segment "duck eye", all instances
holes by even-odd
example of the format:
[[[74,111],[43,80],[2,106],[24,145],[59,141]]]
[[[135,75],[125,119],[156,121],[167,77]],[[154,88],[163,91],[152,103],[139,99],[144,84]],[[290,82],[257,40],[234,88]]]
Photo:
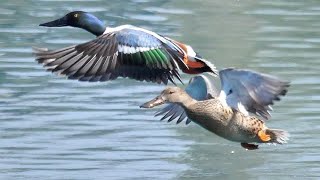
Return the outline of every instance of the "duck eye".
[[[173,91],[169,91],[169,94],[173,94],[175,92]]]
[[[74,14],[74,17],[77,18],[78,16],[78,14]]]
[[[230,89],[227,95],[229,95],[233,92],[232,89]]]

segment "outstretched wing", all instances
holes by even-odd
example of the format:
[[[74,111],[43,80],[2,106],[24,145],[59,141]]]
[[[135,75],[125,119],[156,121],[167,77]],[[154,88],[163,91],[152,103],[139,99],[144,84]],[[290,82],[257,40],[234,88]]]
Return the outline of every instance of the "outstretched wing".
[[[271,105],[273,105],[274,101],[279,101],[281,96],[283,96],[288,92],[289,82],[281,80],[279,78],[269,75],[247,70],[229,68],[220,71],[219,73],[221,81],[222,90],[219,97],[226,95],[226,100],[227,104],[233,108],[238,110],[246,114],[250,112],[260,116],[266,119],[269,119],[271,115],[268,111],[271,110]]]
[[[41,63],[50,71],[66,76],[70,79],[77,79],[81,81],[106,81],[114,79],[120,76],[143,81],[144,80],[154,82],[167,84],[168,80],[174,83],[174,78],[181,80],[178,71],[179,66],[186,66],[183,61],[183,53],[175,46],[157,34],[154,35],[145,30],[129,26],[124,27],[104,34],[89,42],[57,50],[52,51],[45,49],[35,49],[36,60]]]
[[[217,95],[217,92],[212,80],[207,76],[203,75],[199,75],[190,79],[189,83],[185,90],[191,97],[199,101],[201,100],[205,100],[209,98],[213,97]],[[180,105],[173,103],[171,103],[156,113],[156,116],[164,115],[163,116],[160,120],[168,119],[168,123],[175,119],[177,119],[177,124],[181,122],[186,119],[186,124],[189,124],[192,120],[188,118],[184,110]]]

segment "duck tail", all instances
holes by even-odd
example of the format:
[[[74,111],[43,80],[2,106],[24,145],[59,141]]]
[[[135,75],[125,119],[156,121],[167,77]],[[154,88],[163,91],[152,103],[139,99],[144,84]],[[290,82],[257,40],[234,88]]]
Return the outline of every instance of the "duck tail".
[[[288,142],[290,136],[288,132],[283,130],[277,129],[267,129],[266,132],[266,134],[270,136],[271,139],[270,139],[268,143],[272,143],[281,144],[287,143],[287,140]]]

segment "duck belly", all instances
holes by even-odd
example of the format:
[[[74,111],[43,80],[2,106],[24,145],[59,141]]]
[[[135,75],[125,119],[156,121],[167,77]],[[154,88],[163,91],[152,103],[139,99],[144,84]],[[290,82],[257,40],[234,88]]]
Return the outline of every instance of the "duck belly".
[[[259,129],[258,128],[252,127],[243,116],[236,113],[230,114],[232,113],[227,113],[219,114],[215,113],[214,115],[210,114],[206,114],[204,113],[201,115],[197,114],[197,116],[194,116],[193,113],[187,113],[189,118],[194,120],[193,121],[207,130],[221,137],[231,141],[238,142],[248,142],[246,143],[255,142],[259,142],[259,140],[257,136],[255,131]]]
[[[228,140],[236,142],[247,143],[258,142],[259,140],[255,133],[250,129],[248,129],[242,126],[243,125],[239,126],[238,124],[234,123],[236,124],[231,124],[225,127],[224,131],[218,131],[216,134]]]

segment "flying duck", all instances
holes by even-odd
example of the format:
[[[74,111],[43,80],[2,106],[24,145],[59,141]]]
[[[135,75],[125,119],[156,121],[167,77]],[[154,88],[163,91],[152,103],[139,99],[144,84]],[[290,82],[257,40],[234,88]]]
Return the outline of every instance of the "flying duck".
[[[152,100],[147,102],[139,107],[150,108],[166,103],[171,103],[156,113],[156,116],[164,115],[160,120],[168,119],[169,122],[177,118],[177,124],[185,120],[187,124],[193,121],[209,131],[231,141],[240,142],[241,146],[249,150],[258,149],[258,145],[252,143],[267,143],[282,144],[287,142],[289,134],[286,131],[278,129],[271,129],[266,126],[264,120],[270,119],[271,116],[269,112],[274,101],[280,100],[280,96],[284,96],[287,92],[289,86],[289,82],[283,81],[276,77],[249,70],[229,68],[219,71],[222,89],[219,95],[211,79],[203,75],[193,77],[190,81],[188,86],[184,90],[178,87],[169,87],[162,91],[161,94]]]
[[[168,80],[175,84],[175,78],[182,82],[178,70],[188,74],[197,74],[207,72],[217,76],[217,71],[214,65],[208,61],[200,57],[190,46],[148,30],[130,25],[123,25],[116,27],[105,27],[101,20],[89,13],[81,11],[75,11],[67,14],[63,17],[56,20],[41,24],[39,26],[56,27],[70,26],[84,29],[98,37],[88,42],[63,48],[56,50],[49,50],[45,48],[34,48],[34,53],[38,62],[42,64],[48,70],[57,74],[66,76],[70,79],[76,79],[82,81],[106,81],[115,79],[118,77],[126,77],[142,81],[148,81],[167,84]]]

